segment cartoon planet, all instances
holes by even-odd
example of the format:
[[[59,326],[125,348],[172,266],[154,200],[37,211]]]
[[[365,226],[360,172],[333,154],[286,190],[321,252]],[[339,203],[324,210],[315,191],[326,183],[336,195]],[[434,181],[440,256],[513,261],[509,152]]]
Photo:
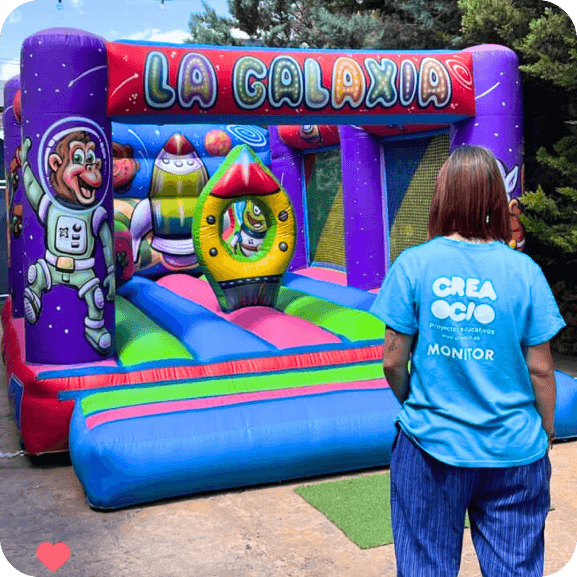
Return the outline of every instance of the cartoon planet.
[[[211,156],[225,156],[232,150],[232,142],[230,137],[224,130],[218,129],[214,129],[205,134],[204,145],[207,153]]]

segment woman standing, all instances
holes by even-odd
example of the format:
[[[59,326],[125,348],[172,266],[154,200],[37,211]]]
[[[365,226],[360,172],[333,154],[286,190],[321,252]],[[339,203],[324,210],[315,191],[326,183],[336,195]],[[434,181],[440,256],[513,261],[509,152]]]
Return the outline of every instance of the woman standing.
[[[370,311],[385,322],[384,374],[402,406],[397,419],[398,430],[391,459],[391,508],[399,577],[456,577],[459,570],[466,511],[469,515],[472,537],[484,577],[543,576],[545,520],[550,506],[549,485],[551,470],[547,451],[554,436],[555,382],[549,340],[565,325],[542,271],[531,258],[506,246],[511,237],[506,191],[494,156],[483,147],[467,146],[457,149],[444,164],[437,177],[430,212],[427,243],[405,250],[394,262]],[[410,374],[406,367],[411,356]]]

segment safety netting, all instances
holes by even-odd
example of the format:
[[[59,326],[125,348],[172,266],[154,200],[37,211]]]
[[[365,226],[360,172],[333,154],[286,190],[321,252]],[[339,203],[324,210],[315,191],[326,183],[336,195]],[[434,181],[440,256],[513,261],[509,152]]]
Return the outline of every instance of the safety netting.
[[[307,215],[309,250],[309,262],[313,264],[326,265],[342,268],[346,267],[345,250],[343,196],[340,150],[337,149],[305,156],[305,171]]]
[[[443,133],[425,138],[415,138],[387,142],[383,142],[384,163],[385,167],[384,180],[385,201],[387,206],[389,230],[389,256],[391,264],[404,249],[426,242],[430,206],[436,175],[449,154],[449,133]]]

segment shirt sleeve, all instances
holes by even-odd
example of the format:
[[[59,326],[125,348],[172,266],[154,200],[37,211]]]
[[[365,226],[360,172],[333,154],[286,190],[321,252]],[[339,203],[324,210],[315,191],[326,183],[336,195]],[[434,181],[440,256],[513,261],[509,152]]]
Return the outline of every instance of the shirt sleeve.
[[[566,324],[560,312],[550,287],[543,273],[539,267],[535,265],[534,276],[530,291],[531,297],[529,306],[530,308],[528,318],[528,329],[525,337],[522,343],[525,346],[535,346],[548,341],[560,331]]]
[[[377,296],[371,307],[370,312],[382,320],[386,325],[403,334],[415,335],[418,328],[418,321],[414,296],[414,291],[411,285],[410,279],[406,272],[401,254],[389,269]]]

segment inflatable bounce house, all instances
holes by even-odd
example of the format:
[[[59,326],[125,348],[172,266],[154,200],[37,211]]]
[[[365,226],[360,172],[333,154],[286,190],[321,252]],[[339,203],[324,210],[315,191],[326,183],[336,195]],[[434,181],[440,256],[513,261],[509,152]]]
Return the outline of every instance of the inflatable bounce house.
[[[24,448],[31,456],[67,450],[92,508],[112,508],[207,491],[386,465],[389,459],[398,404],[382,373],[383,324],[368,311],[389,266],[403,249],[424,241],[435,175],[452,148],[466,143],[487,145],[499,159],[514,219],[523,181],[521,84],[515,53],[491,44],[456,52],[299,51],[113,42],[73,29],[50,29],[27,38],[21,52],[21,75],[6,83],[4,114],[11,294],[2,311],[4,357],[11,400]],[[577,436],[577,381],[558,372],[558,437]],[[523,231],[517,226],[512,248],[522,249]]]

